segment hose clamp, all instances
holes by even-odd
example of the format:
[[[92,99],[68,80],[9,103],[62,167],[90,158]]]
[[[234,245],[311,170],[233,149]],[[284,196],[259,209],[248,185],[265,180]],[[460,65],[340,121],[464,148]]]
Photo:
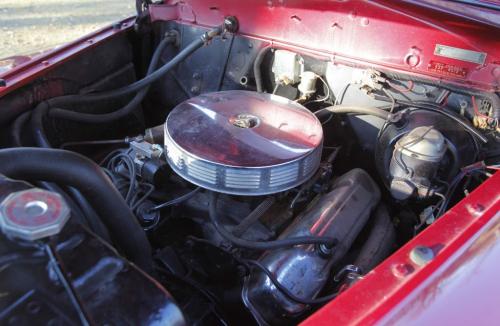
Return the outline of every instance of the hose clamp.
[[[232,33],[236,33],[239,28],[239,24],[237,18],[233,16],[228,16],[224,18],[224,21],[222,25],[218,27],[208,31],[203,34],[202,33],[201,39],[205,44],[205,45],[209,42],[215,37],[227,32]]]
[[[355,265],[351,264],[345,266],[341,269],[335,274],[334,279],[335,282],[339,282],[344,276],[345,275],[357,275],[361,276],[363,274],[361,268]]]

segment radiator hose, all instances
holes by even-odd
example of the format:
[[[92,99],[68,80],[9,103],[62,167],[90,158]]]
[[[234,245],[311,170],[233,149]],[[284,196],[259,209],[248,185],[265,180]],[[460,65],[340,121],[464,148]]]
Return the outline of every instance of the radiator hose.
[[[56,149],[25,148],[0,149],[0,173],[14,179],[47,181],[76,188],[84,195],[100,217],[110,232],[112,239],[128,258],[146,271],[150,271],[152,267],[152,253],[150,245],[145,233],[121,195],[99,166],[88,158],[74,152]]]

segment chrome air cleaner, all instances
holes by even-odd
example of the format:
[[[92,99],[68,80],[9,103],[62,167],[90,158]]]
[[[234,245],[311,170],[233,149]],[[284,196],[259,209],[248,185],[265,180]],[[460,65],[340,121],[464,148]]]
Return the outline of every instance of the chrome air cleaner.
[[[299,104],[282,97],[268,94],[245,91],[224,91],[206,94],[189,99],[175,107],[169,115],[165,124],[165,146],[168,161],[173,170],[186,180],[201,187],[223,193],[242,195],[262,195],[280,192],[297,186],[309,179],[316,171],[320,164],[323,136],[322,127],[315,115]]]

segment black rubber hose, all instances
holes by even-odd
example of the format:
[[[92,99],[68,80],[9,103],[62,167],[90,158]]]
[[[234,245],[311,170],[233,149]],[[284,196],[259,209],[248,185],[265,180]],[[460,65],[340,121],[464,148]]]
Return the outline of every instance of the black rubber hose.
[[[102,222],[90,206],[84,196],[76,189],[70,187],[69,192],[73,195],[73,199],[61,188],[57,185],[53,183],[42,181],[38,183],[44,188],[51,191],[59,193],[69,204],[72,212],[76,214],[80,223],[89,224],[92,230],[100,237],[109,242],[110,239],[106,229]],[[23,147],[21,136],[23,126],[30,117],[32,111],[27,111],[18,117],[11,128],[14,147]]]
[[[272,196],[270,196],[265,199],[248,215],[237,225],[232,229],[232,234],[238,237],[242,236],[245,232],[261,218],[269,209],[275,202],[275,198]]]
[[[26,124],[30,118],[31,114],[31,111],[26,111],[17,117],[14,121],[11,127],[10,132],[11,136],[11,140],[13,147],[22,147],[22,134],[23,128]]]
[[[109,113],[101,114],[84,113],[72,111],[64,109],[54,108],[50,109],[49,114],[50,117],[75,121],[86,123],[108,123],[119,119],[131,113],[140,105],[150,88],[151,84],[146,84],[146,86],[139,91],[129,103],[117,110]],[[164,49],[170,44],[175,43],[175,38],[168,37],[162,40],[157,47],[154,53],[147,71],[147,76],[150,76],[154,72],[157,67]]]
[[[67,191],[64,190],[56,184],[51,182],[39,181],[36,185],[53,192],[55,192],[61,195],[70,207],[72,216],[80,223],[87,226],[100,237],[106,241],[111,242],[106,228],[81,193],[74,188],[68,187]]]
[[[113,112],[105,114],[94,114],[82,113],[55,108],[50,111],[51,117],[53,111],[59,112],[64,115],[69,115],[68,120],[74,120],[89,123],[106,123],[130,114],[142,101],[149,89],[149,84],[148,86],[135,95],[135,97],[125,106]],[[35,109],[32,115],[31,125],[35,142],[39,147],[48,148],[52,147],[44,132],[43,119],[49,111],[50,104],[52,100],[48,100],[39,104]],[[152,73],[156,67],[166,46],[172,42],[173,38],[166,38],[161,41],[154,53],[149,67],[147,73],[148,75]],[[54,100],[63,99],[64,97],[52,99]]]
[[[250,260],[245,260],[246,264],[256,267],[268,277],[276,288],[283,294],[291,300],[295,302],[307,305],[323,304],[332,300],[338,296],[338,293],[334,293],[323,297],[319,297],[314,299],[307,299],[301,298],[297,296],[293,293],[285,286],[279,282],[279,281],[273,273],[258,261]]]
[[[151,248],[145,233],[121,195],[98,165],[89,159],[77,153],[56,149],[24,148],[0,149],[0,173],[15,179],[41,180],[53,182],[77,188],[86,198],[102,219],[118,246],[128,258],[146,271],[150,271],[152,267]]]
[[[149,128],[145,130],[144,139],[146,141],[155,144],[163,144],[164,142],[164,124],[162,124],[157,126]]]
[[[35,108],[31,115],[31,126],[33,133],[33,137],[37,146],[44,148],[50,148],[52,147],[45,134],[43,123],[43,119],[47,114],[49,107],[47,102],[42,102]]]
[[[92,231],[96,233],[100,237],[106,241],[111,243],[111,240],[105,225],[102,222],[102,221],[95,211],[81,192],[76,189],[72,187],[68,187],[67,191],[77,205],[85,216]]]
[[[259,50],[259,51],[254,61],[253,65],[253,69],[256,86],[256,90],[261,93],[264,91],[263,86],[261,67],[263,60],[268,51],[272,49],[273,48],[269,45]]]
[[[349,114],[366,115],[370,115],[378,117],[382,119],[386,120],[390,117],[390,112],[380,109],[372,107],[351,106],[336,105],[330,106],[319,110],[314,112],[317,116],[321,116],[321,115],[326,113],[341,114]]]
[[[105,114],[94,114],[82,113],[55,108],[50,110],[50,115],[53,116],[53,111],[56,111],[56,118],[58,112],[64,116],[67,116],[67,120],[73,120],[90,123],[106,123],[125,116],[131,113],[142,101],[149,89],[149,84],[148,86],[135,95],[133,99],[125,106],[113,112]],[[64,99],[66,97],[60,97],[40,103],[33,112],[31,121],[31,125],[35,142],[39,147],[48,148],[52,147],[46,136],[44,131],[43,120],[49,111],[51,100],[56,102],[60,99]],[[149,67],[147,73],[148,75],[152,73],[156,67],[166,46],[172,42],[173,38],[166,38],[161,41],[154,53]]]
[[[144,78],[124,87],[114,90],[93,94],[89,94],[67,95],[47,100],[52,108],[63,105],[70,105],[103,101],[117,99],[136,92],[148,85],[158,80],[174,67],[214,37],[222,33],[222,27],[217,27],[207,32],[188,45],[171,60],[155,72]]]
[[[84,225],[89,226],[89,221],[86,217],[83,212],[74,200],[62,188],[57,185],[53,183],[43,181],[39,181],[33,184],[39,187],[56,193],[62,196],[67,203],[70,208],[72,217],[76,219],[79,223]]]
[[[327,247],[332,247],[336,244],[336,240],[329,237],[309,236],[305,236],[269,241],[253,241],[240,238],[235,236],[218,223],[216,208],[217,204],[218,194],[214,192],[210,192],[209,207],[209,217],[215,229],[222,237],[238,247],[255,250],[270,250],[295,246],[295,245],[316,244],[321,244],[329,246]]]
[[[41,110],[37,115],[33,114],[32,125],[37,144],[42,147],[49,148],[50,144],[47,140],[43,130],[43,118],[47,112],[50,117],[89,123],[104,123],[114,121],[130,113],[142,100],[147,91],[141,91],[141,95],[136,97],[124,107],[116,111],[105,114],[90,114],[77,112],[57,107],[62,106],[90,103],[121,98],[122,97],[141,90],[159,79],[187,57],[214,37],[221,34],[223,30],[222,27],[218,27],[205,33],[199,38],[192,42],[171,60],[159,69],[149,74],[144,78],[120,89],[96,94],[74,95],[63,96],[47,100],[41,103],[35,108],[35,112]],[[149,71],[156,66],[151,63]],[[162,51],[157,51],[159,60]],[[49,112],[49,108],[53,108]]]

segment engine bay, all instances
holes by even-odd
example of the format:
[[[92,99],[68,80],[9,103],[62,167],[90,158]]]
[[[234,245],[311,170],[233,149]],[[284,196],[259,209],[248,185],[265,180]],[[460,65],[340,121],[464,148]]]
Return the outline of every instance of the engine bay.
[[[11,290],[20,296],[37,282],[79,293],[73,303],[81,320],[107,318],[95,305],[82,304],[94,300],[98,285],[126,277],[119,273],[127,265],[131,281],[150,286],[143,290],[124,289],[151,309],[151,317],[166,307],[174,312],[160,321],[164,324],[252,324],[265,325],[296,324],[352,286],[404,244],[431,225],[449,209],[500,169],[500,99],[494,94],[364,65],[341,65],[307,52],[292,51],[255,38],[238,35],[238,17],[228,16],[221,26],[211,29],[172,21],[162,22],[141,33],[143,37],[132,48],[129,36],[117,38],[82,60],[95,69],[105,60],[101,77],[67,74],[72,69],[85,70],[78,64],[44,77],[13,96],[1,98],[3,106],[18,106],[20,93],[43,93],[35,108],[14,116],[3,140],[1,175],[2,203],[2,252],[21,252],[40,266],[21,290]],[[70,272],[74,287],[45,273],[41,251],[47,252],[51,262],[57,264],[57,251],[63,251],[59,258],[73,255],[72,261],[64,264]],[[20,270],[28,274],[27,266],[10,261],[0,272],[4,279],[17,279]],[[7,227],[18,213],[26,219],[39,216],[49,217],[34,226]],[[69,212],[51,212],[50,205],[63,201]],[[102,258],[81,258],[94,249]],[[135,265],[149,275],[140,280]],[[161,303],[161,291],[168,291],[168,301]],[[74,236],[86,239],[65,246]],[[11,314],[12,301],[1,308]],[[50,84],[55,75],[60,84]],[[133,299],[123,306],[134,307]],[[134,57],[135,65],[124,59]],[[11,203],[17,210],[7,210]]]

